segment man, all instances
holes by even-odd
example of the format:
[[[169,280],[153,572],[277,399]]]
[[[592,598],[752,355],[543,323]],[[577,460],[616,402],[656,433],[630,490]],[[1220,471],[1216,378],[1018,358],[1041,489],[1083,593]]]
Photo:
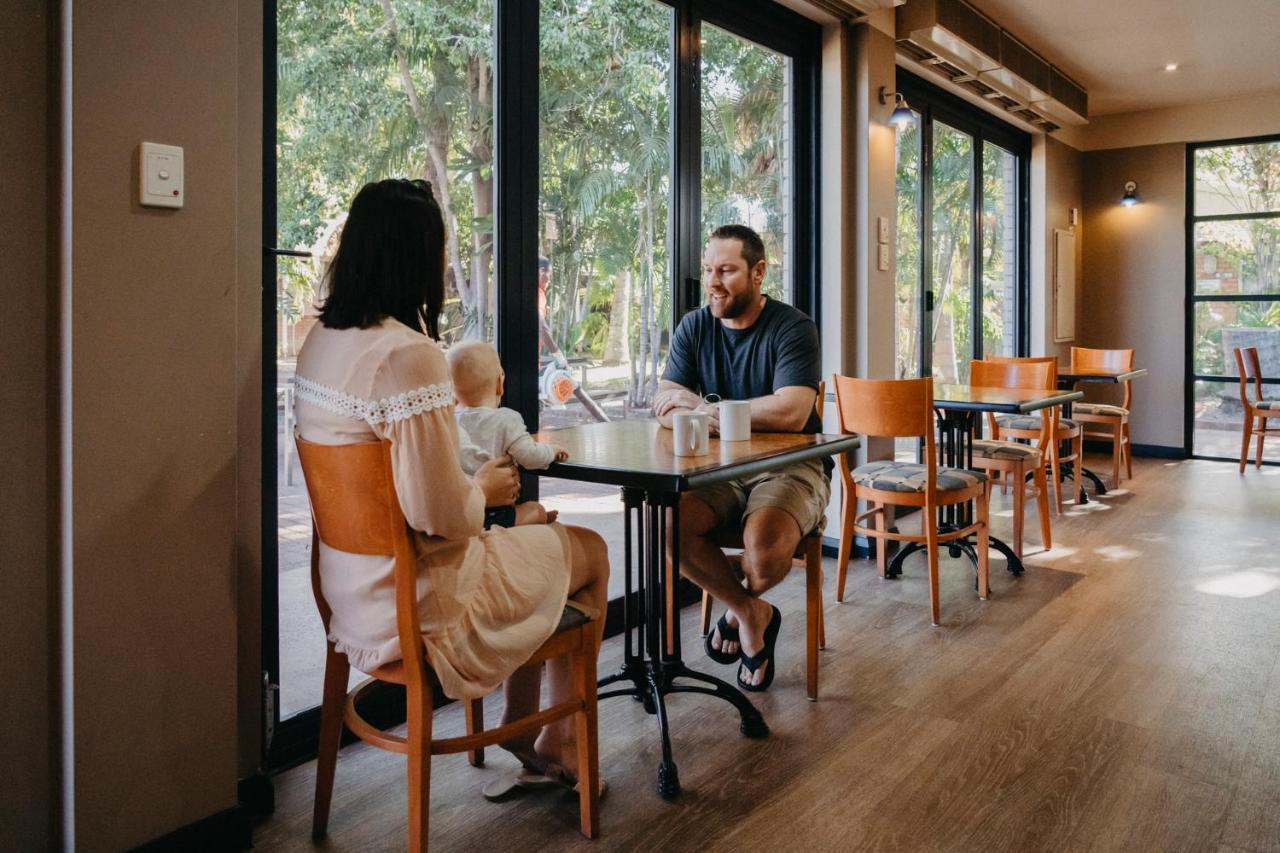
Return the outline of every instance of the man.
[[[551,271],[551,264],[549,258],[540,255],[537,260],[537,312],[539,320],[539,355],[544,351],[561,362],[565,362],[564,356],[552,337],[551,331],[547,323],[548,306],[547,293]]]
[[[654,412],[662,426],[670,428],[673,413],[686,409],[708,412],[712,432],[718,431],[718,405],[703,398],[749,400],[753,431],[817,433],[822,429],[814,407],[820,376],[820,351],[817,329],[812,320],[798,310],[765,296],[761,289],[767,267],[763,241],[750,227],[726,224],[711,233],[703,260],[703,280],[709,303],[684,317],[673,336],[666,369],[655,396]],[[738,682],[746,690],[764,690],[773,680],[772,656],[781,615],[758,596],[781,581],[789,571],[800,539],[818,527],[829,499],[829,464],[814,460],[684,494],[680,503],[681,572],[728,607],[706,642],[707,654],[722,664],[739,661]],[[717,528],[743,523],[745,589],[711,535]]]

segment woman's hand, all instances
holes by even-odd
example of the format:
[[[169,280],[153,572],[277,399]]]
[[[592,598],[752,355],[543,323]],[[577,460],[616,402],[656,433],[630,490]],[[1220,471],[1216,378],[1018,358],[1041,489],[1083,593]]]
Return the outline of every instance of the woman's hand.
[[[473,478],[485,497],[485,506],[504,506],[514,504],[519,494],[520,484],[517,470],[510,457],[505,454],[482,464]]]

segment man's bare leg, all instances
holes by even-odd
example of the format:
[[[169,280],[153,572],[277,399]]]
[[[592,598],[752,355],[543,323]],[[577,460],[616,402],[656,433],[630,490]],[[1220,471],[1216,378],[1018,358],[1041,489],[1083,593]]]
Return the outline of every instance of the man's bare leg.
[[[752,606],[737,614],[743,652],[748,656],[756,654],[764,648],[764,633],[772,617],[772,606],[759,598],[760,594],[781,582],[791,570],[794,554],[802,535],[798,524],[789,513],[776,507],[766,506],[754,511],[747,517],[744,527],[743,571],[747,582],[745,591]],[[752,675],[744,669],[742,674],[744,682],[757,685],[762,682],[768,667],[764,665]]]

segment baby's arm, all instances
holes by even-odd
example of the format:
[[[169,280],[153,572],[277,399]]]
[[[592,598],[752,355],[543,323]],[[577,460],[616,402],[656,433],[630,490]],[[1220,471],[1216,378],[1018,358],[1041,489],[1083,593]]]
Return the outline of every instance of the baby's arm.
[[[506,430],[506,452],[518,465],[527,470],[544,470],[553,462],[566,457],[563,451],[552,445],[539,443],[525,430],[523,420],[518,413],[511,410],[503,410],[509,414]]]

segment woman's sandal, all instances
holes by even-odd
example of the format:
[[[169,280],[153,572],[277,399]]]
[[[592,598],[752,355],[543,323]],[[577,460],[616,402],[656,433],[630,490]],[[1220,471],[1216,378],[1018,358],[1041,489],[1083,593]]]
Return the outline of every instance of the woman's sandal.
[[[505,771],[503,776],[488,783],[482,789],[482,794],[488,801],[499,802],[532,791],[550,788],[578,792],[576,779],[561,766],[547,760],[540,771],[529,766],[523,766]],[[605,780],[601,777],[599,796],[603,797],[608,789]]]
[[[739,660],[739,653],[730,654],[714,647],[711,642],[713,634],[709,633],[704,639],[704,646],[707,656],[714,662],[725,665],[731,664]],[[719,618],[714,629],[714,633],[718,633],[722,647],[725,642],[738,642],[740,648],[739,632],[737,627],[729,625],[726,620],[727,612]]]
[[[736,681],[742,690],[750,692],[762,692],[768,689],[772,682],[777,668],[775,658],[776,642],[781,623],[781,614],[778,608],[773,606],[773,614],[764,634],[764,647],[756,655],[747,656],[744,651],[740,656],[740,666]],[[768,668],[762,681],[757,685],[744,682],[741,677],[743,667],[752,675],[767,663]]]

